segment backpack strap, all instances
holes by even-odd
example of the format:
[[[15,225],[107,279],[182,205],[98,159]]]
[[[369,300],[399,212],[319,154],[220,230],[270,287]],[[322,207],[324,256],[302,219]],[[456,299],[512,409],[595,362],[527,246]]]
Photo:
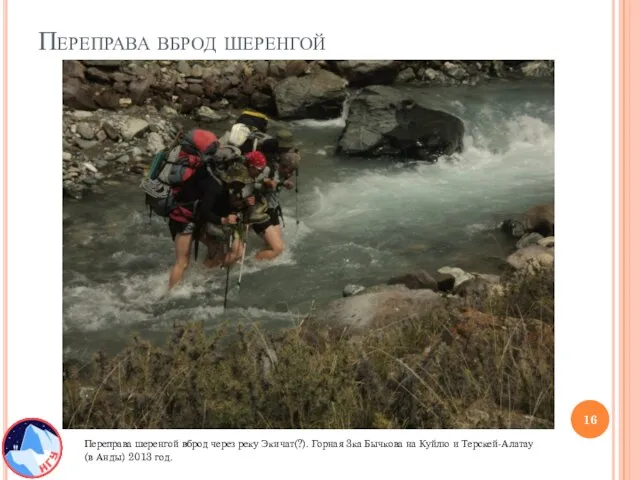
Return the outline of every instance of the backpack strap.
[[[222,186],[223,184],[222,180],[219,177],[213,170],[209,164],[208,165],[207,163],[206,168],[208,172],[218,184]]]

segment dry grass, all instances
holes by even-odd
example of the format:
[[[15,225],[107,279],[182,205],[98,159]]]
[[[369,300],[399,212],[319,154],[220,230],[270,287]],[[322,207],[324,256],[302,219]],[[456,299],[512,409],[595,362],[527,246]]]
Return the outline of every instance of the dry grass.
[[[89,381],[70,375],[64,381],[64,428],[491,428],[554,428],[554,390],[553,271],[513,275],[502,298],[486,300],[481,308],[456,309],[448,308],[426,315],[417,315],[391,327],[373,331],[363,339],[335,338],[324,329],[319,319],[281,333],[268,335],[254,326],[238,330],[235,342],[221,344],[224,328],[208,335],[200,324],[179,325],[166,346],[155,346],[138,339],[113,360],[96,355],[93,378]]]

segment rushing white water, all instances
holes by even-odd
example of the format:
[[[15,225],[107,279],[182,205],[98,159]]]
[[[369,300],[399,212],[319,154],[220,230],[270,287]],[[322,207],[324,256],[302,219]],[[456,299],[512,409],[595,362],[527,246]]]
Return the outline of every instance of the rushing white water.
[[[300,224],[296,226],[296,200],[294,192],[284,193],[286,253],[272,263],[256,263],[252,257],[261,241],[252,234],[240,289],[236,285],[239,267],[231,271],[231,290],[227,312],[222,311],[225,275],[223,270],[210,271],[193,264],[184,283],[168,294],[165,289],[174,253],[167,226],[146,214],[135,182],[114,187],[102,197],[65,205],[64,262],[64,310],[65,352],[75,355],[98,348],[120,349],[134,331],[159,340],[178,320],[203,320],[212,327],[226,320],[233,322],[259,321],[275,327],[293,324],[314,305],[339,297],[346,283],[373,284],[418,267],[433,270],[446,265],[479,270],[491,268],[491,257],[508,255],[505,244],[487,230],[494,228],[500,220],[536,204],[554,200],[554,127],[553,86],[539,83],[414,90],[411,95],[461,117],[466,127],[465,151],[454,160],[435,164],[398,164],[386,159],[371,160],[340,158],[333,153],[346,117],[323,122],[304,120],[288,124],[302,143],[303,165],[301,169],[298,208]]]

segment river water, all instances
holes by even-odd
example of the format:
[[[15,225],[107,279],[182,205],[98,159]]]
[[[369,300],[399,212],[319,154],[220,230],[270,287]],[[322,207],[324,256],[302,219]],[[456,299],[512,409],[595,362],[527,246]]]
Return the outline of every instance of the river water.
[[[497,236],[487,232],[508,216],[554,199],[554,84],[537,81],[462,87],[409,89],[413,97],[459,116],[466,125],[465,152],[453,161],[430,164],[397,164],[387,159],[370,160],[341,158],[333,153],[345,120],[291,122],[279,124],[291,129],[301,142],[302,158],[298,199],[293,191],[282,193],[285,222],[284,235],[287,247],[283,256],[268,264],[252,260],[262,240],[251,234],[240,288],[236,287],[239,266],[231,271],[229,302],[225,312],[222,306],[225,282],[225,270],[208,270],[194,264],[183,283],[167,295],[168,272],[173,262],[173,248],[166,224],[156,217],[150,220],[135,179],[105,188],[105,194],[79,202],[64,203],[64,285],[63,316],[65,357],[82,358],[100,348],[112,354],[129,342],[133,333],[160,342],[176,322],[201,319],[211,328],[226,320],[233,323],[256,321],[271,329],[292,325],[316,306],[341,296],[342,287],[350,283],[371,285],[419,267],[434,271],[445,265],[489,273],[494,263],[491,258],[506,256],[508,246]]]

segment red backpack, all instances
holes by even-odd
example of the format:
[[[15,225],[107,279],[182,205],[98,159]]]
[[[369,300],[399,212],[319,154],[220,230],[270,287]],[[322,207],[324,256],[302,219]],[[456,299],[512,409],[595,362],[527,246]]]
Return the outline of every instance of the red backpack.
[[[177,146],[168,152],[166,150],[157,154],[151,167],[148,177],[143,180],[141,187],[146,194],[146,204],[150,210],[163,217],[168,217],[171,212],[178,207],[185,216],[190,216],[190,210],[186,209],[187,205],[180,204],[176,199],[185,182],[191,178],[197,169],[208,164],[214,157],[219,147],[219,142],[215,134],[206,130],[194,129],[181,137]]]

